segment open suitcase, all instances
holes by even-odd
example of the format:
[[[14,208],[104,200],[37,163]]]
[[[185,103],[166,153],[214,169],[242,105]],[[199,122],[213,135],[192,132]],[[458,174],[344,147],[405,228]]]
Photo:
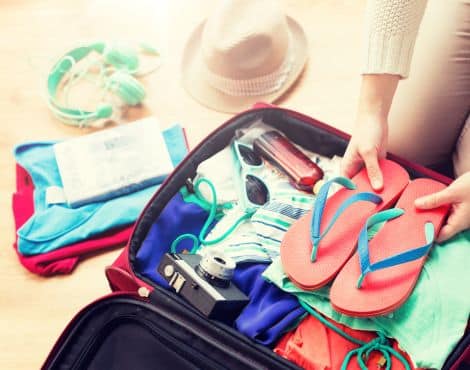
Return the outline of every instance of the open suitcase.
[[[243,335],[230,326],[213,320],[209,320],[173,291],[163,288],[145,276],[139,269],[136,256],[152,225],[158,218],[172,197],[194,176],[197,165],[229,144],[238,128],[260,118],[266,123],[281,131],[295,143],[325,156],[343,155],[349,139],[348,135],[314,119],[296,112],[259,103],[253,109],[235,116],[218,128],[194,149],[166,180],[140,215],[128,244],[114,264],[106,269],[106,275],[114,292],[85,307],[69,324],[50,353],[42,368],[51,370],[66,369],[173,369],[271,369],[299,369],[295,364],[277,355],[270,349]],[[467,332],[445,362],[444,369],[470,369],[470,336]],[[452,180],[430,170],[391,155],[389,157],[404,166],[412,177],[430,177],[447,184]]]

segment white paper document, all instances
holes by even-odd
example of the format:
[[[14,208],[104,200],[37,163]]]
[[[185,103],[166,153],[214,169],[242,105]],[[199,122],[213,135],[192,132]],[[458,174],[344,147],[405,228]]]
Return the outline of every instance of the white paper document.
[[[64,193],[68,204],[74,207],[123,195],[161,182],[173,169],[172,162],[157,120],[152,117],[80,137],[67,140],[54,145],[56,159],[62,181]]]

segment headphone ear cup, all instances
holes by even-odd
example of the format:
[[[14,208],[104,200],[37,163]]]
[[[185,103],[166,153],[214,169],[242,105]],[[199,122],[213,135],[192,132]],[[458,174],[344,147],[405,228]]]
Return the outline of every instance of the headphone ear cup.
[[[103,55],[105,62],[112,65],[118,69],[123,69],[130,73],[133,73],[138,70],[139,65],[139,61],[137,53],[132,49],[128,47],[120,46],[107,46],[103,52]]]
[[[146,96],[145,90],[142,84],[132,76],[128,73],[121,71],[117,71],[112,74],[107,78],[106,85],[110,91],[114,93],[122,99],[124,103],[132,106],[140,104]]]

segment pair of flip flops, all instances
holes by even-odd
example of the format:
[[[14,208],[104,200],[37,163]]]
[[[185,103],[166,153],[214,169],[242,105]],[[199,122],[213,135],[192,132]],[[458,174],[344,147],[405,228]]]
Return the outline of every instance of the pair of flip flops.
[[[319,192],[313,212],[308,213],[293,224],[285,235],[281,244],[281,259],[284,271],[294,284],[305,290],[315,290],[334,280],[330,290],[331,304],[336,311],[352,316],[363,317],[383,315],[393,311],[406,301],[414,288],[427,255],[445,219],[448,210],[445,206],[430,210],[417,210],[414,205],[415,199],[441,190],[446,186],[432,179],[421,178],[411,181],[406,170],[392,160],[381,160],[380,165],[384,179],[383,191],[376,192],[371,188],[365,169],[349,180],[339,177],[324,184]],[[375,236],[368,242],[368,228],[379,223],[384,223]],[[344,187],[327,199],[328,191],[332,183],[339,183]]]

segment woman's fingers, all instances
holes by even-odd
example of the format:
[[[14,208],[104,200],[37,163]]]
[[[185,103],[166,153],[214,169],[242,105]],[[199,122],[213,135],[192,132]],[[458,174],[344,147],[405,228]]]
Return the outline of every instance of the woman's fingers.
[[[433,209],[445,205],[453,203],[455,201],[453,193],[448,189],[450,188],[446,188],[438,192],[419,198],[415,200],[415,206],[420,209],[426,210],[427,209]]]

